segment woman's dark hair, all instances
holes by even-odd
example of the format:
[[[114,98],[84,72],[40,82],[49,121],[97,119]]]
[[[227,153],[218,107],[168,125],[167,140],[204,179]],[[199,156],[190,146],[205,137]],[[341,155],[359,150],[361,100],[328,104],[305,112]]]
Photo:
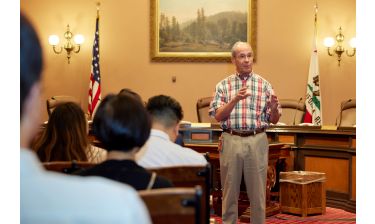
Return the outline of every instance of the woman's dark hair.
[[[41,46],[36,32],[26,17],[21,13],[20,18],[20,114],[22,115],[24,103],[33,85],[40,80],[41,73],[42,69],[42,61],[43,63]]]
[[[94,134],[104,146],[107,151],[117,150],[115,151],[129,151],[136,147],[142,147],[149,138],[151,126],[151,120],[146,110],[141,101],[138,100],[133,96],[126,94],[121,94],[115,95],[111,94],[106,96],[99,106],[94,117],[92,126]]]
[[[70,161],[74,160],[81,161],[87,161],[88,159],[87,155],[89,146],[88,133],[88,127],[86,118],[84,112],[78,104],[71,102],[67,102],[58,105],[53,111],[50,117],[46,128],[39,139],[37,141],[32,147],[42,162],[59,161]]]

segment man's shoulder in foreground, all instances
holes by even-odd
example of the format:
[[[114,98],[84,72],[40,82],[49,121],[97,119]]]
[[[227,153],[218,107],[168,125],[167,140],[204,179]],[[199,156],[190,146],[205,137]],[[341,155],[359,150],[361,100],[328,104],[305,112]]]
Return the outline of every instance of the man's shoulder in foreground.
[[[20,188],[21,204],[21,223],[150,223],[150,218],[146,208],[136,191],[129,186],[99,177],[88,177],[70,176],[52,172],[44,171],[34,154],[25,149],[21,149],[21,184]]]

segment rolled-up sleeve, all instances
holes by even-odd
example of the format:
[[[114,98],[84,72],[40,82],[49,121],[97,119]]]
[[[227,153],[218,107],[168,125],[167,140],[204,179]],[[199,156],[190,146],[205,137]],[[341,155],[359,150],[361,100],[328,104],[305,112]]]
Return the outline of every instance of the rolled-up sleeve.
[[[216,114],[216,110],[227,103],[227,97],[224,91],[223,85],[222,83],[218,83],[216,86],[215,91],[213,98],[213,99],[210,104],[208,115],[214,118]]]

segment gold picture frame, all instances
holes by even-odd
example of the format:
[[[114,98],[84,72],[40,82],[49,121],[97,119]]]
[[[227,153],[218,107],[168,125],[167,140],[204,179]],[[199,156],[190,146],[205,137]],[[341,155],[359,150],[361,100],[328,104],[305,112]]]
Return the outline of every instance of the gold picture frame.
[[[240,40],[250,43],[256,56],[256,0],[217,0],[213,1],[191,0],[187,1],[179,0],[150,0],[150,53],[151,61],[158,62],[231,62],[231,46],[236,42]],[[209,2],[215,2],[211,6]],[[196,10],[193,9],[196,2]],[[206,3],[205,7],[201,6]]]

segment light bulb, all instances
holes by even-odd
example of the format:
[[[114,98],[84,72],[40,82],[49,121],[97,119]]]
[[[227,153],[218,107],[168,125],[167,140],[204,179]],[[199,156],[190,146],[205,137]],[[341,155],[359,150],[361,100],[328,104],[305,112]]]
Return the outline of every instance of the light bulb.
[[[74,42],[79,45],[83,43],[84,41],[84,36],[80,34],[78,34],[74,36]]]
[[[352,48],[356,48],[356,37],[354,37],[350,40],[349,44]]]
[[[59,43],[59,37],[56,35],[50,35],[48,40],[50,45],[55,46]]]
[[[328,47],[332,47],[335,43],[334,39],[331,37],[326,37],[324,40],[324,46]]]

